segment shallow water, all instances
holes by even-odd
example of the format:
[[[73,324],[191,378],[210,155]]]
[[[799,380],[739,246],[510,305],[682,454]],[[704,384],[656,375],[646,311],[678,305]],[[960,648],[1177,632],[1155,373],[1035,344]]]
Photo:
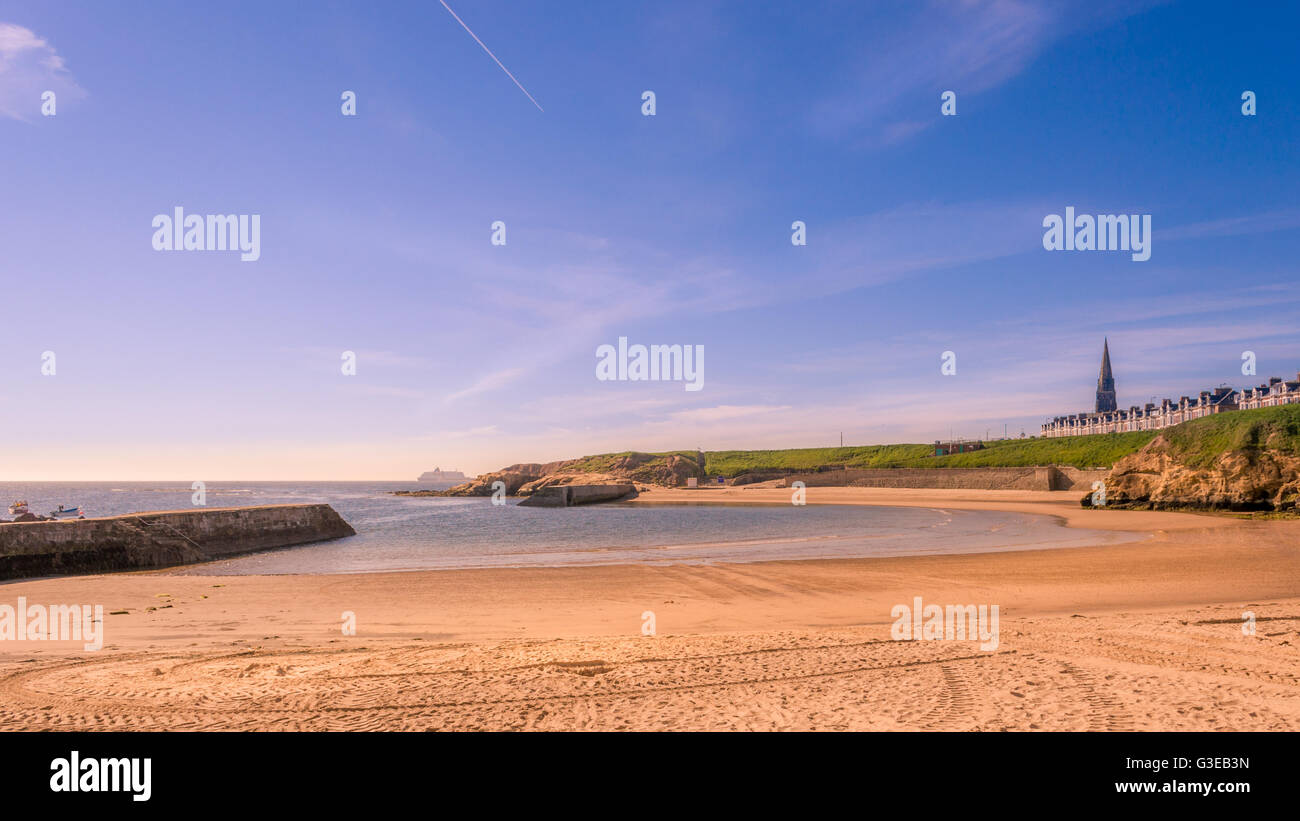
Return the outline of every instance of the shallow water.
[[[415,488],[414,482],[364,483],[208,483],[207,507],[303,502],[328,502],[356,529],[358,536],[187,567],[176,572],[223,575],[243,574],[338,573],[453,568],[633,563],[694,563],[868,557],[989,552],[1134,541],[1137,535],[1063,528],[1053,517],[1003,512],[837,505],[642,505],[612,504],[560,509],[492,505],[489,499],[416,498],[392,496],[392,490]],[[28,499],[34,512],[43,513],[58,506],[81,504],[90,516],[192,507],[189,484],[139,483],[0,483],[0,500]]]

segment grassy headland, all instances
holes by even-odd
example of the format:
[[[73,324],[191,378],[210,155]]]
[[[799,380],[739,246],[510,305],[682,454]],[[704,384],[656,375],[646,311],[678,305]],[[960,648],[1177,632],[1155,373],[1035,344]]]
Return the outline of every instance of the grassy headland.
[[[946,468],[1021,467],[1039,465],[1065,465],[1083,469],[1108,467],[1121,457],[1138,450],[1154,438],[1155,431],[1095,436],[991,441],[982,450],[935,457],[933,444],[901,444],[858,447],[706,452],[706,468],[710,475],[734,476],[743,473],[767,470],[785,470],[814,471],[824,467],[871,468]]]
[[[1107,468],[1120,458],[1137,451],[1156,436],[1155,431],[1108,435],[1046,439],[1019,439],[988,442],[983,450],[937,457],[932,444],[897,444],[848,447],[709,451],[704,452],[707,475],[731,478],[745,473],[806,471],[841,468],[947,468],[1022,467],[1040,465],[1060,465],[1081,468]],[[636,456],[643,466],[651,467],[674,456],[695,462],[698,455],[693,450],[644,454],[626,452],[586,456],[566,465],[566,471],[598,473],[614,472],[619,463]]]
[[[935,457],[933,444],[899,444],[851,447],[710,451],[705,453],[707,473],[729,477],[764,470],[814,471],[825,467],[872,468],[927,467],[938,468],[1019,467],[1042,465],[1070,466],[1082,469],[1108,468],[1123,457],[1136,452],[1161,434],[1171,443],[1171,454],[1190,467],[1209,467],[1221,454],[1232,451],[1271,450],[1300,456],[1300,404],[1216,414],[1159,431],[1151,431],[1071,437],[995,440],[978,451]],[[694,459],[692,451],[679,454]]]
[[[981,450],[935,457],[933,444],[894,444],[848,447],[705,451],[705,475],[730,479],[745,475],[784,474],[848,468],[1015,468],[1052,465],[1082,469],[1111,469],[1119,460],[1138,452],[1160,436],[1164,438],[1163,452],[1175,462],[1190,468],[1209,468],[1226,454],[1268,453],[1300,457],[1300,404],[1255,410],[1226,412],[1161,430],[1073,437],[1012,439],[989,441]],[[685,483],[685,477],[699,475],[696,451],[681,450],[655,453],[627,452],[600,454],[544,465],[517,465],[499,472],[518,474],[514,486],[552,474],[600,474],[671,486]],[[499,474],[485,474],[475,481],[480,485]]]
[[[1292,456],[1300,456],[1300,405],[1286,405],[1276,407],[1225,413],[1199,419],[1166,429],[1163,433],[1170,446],[1169,454],[1190,467],[1210,467],[1221,454],[1237,451],[1251,452],[1269,450]]]

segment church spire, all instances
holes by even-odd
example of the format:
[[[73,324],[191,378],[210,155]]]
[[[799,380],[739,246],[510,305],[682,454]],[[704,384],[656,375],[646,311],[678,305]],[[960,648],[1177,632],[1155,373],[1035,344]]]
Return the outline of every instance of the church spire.
[[[1107,338],[1104,342],[1103,355],[1098,381],[1095,412],[1108,412],[1117,410],[1117,404],[1115,386],[1110,358]]]

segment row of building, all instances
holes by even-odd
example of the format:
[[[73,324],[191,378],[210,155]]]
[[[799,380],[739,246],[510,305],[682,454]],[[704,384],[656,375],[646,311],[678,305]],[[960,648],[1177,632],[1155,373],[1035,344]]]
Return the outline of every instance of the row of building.
[[[1218,413],[1300,403],[1300,373],[1294,381],[1273,377],[1268,384],[1238,391],[1226,386],[1200,392],[1198,397],[1183,396],[1177,401],[1166,399],[1159,405],[1152,403],[1123,410],[1116,406],[1114,381],[1111,369],[1107,341],[1104,348],[1102,366],[1098,381],[1097,402],[1094,412],[1059,416],[1042,425],[1042,437],[1074,436],[1162,429],[1191,420]]]

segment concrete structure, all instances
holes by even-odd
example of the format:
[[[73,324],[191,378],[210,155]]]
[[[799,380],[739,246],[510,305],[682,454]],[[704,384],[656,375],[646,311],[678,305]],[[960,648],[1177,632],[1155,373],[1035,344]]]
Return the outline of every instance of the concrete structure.
[[[1112,407],[1105,411],[1101,407],[1114,404],[1114,380],[1111,371],[1107,340],[1104,350],[1097,395],[1097,412],[1056,417],[1042,425],[1042,437],[1075,436],[1157,430],[1216,413],[1300,403],[1300,373],[1294,382],[1273,377],[1268,384],[1240,391],[1224,386],[1200,392],[1197,397],[1181,396],[1178,402],[1165,398],[1160,405],[1149,403],[1142,407],[1132,406],[1125,410]]]
[[[539,489],[520,501],[520,506],[564,507],[618,500],[635,492],[635,486],[631,484],[608,484],[604,485],[553,485]]]
[[[355,535],[355,531],[327,504],[292,504],[233,508],[197,508],[192,510],[145,513],[92,519],[0,524],[0,580],[33,576],[143,569],[206,561],[275,548],[287,547]]]

